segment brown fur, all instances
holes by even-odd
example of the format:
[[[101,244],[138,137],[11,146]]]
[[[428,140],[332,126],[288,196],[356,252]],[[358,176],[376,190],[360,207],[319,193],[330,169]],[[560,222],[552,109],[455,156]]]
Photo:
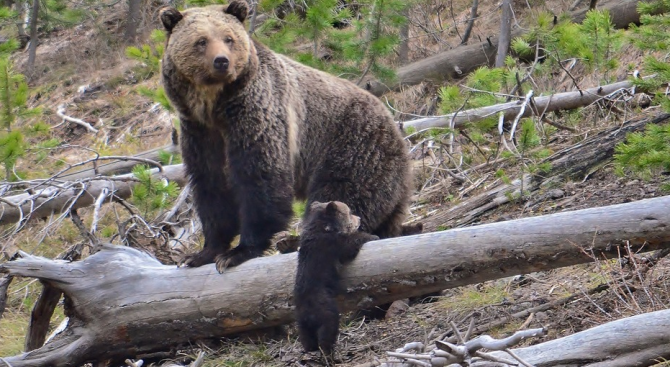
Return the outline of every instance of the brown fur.
[[[212,6],[188,9],[180,13],[174,9],[163,10],[160,17],[169,34],[162,66],[162,79],[167,94],[180,116],[182,133],[182,151],[205,236],[204,250],[186,260],[190,266],[199,266],[216,260],[219,271],[262,254],[269,247],[271,235],[285,229],[292,216],[291,204],[294,197],[308,199],[308,205],[315,201],[327,202],[336,200],[344,202],[361,218],[361,230],[384,238],[402,234],[402,222],[406,215],[411,183],[406,146],[398,129],[384,105],[375,97],[349,82],[303,65],[271,51],[249,37],[242,22],[248,11],[245,1],[235,0],[227,6]],[[224,73],[213,67],[214,57],[223,56],[231,61]],[[239,246],[230,251],[230,242],[240,232],[241,237]]]
[[[331,355],[337,339],[339,328],[339,312],[336,298],[341,292],[339,266],[353,260],[364,243],[377,239],[377,236],[358,231],[360,218],[351,214],[350,210],[345,203],[335,201],[327,203],[314,202],[310,208],[310,213],[305,219],[304,229],[301,234],[300,247],[298,255],[298,267],[294,291],[294,302],[296,306],[296,315],[301,343],[306,351],[322,350],[325,355]]]

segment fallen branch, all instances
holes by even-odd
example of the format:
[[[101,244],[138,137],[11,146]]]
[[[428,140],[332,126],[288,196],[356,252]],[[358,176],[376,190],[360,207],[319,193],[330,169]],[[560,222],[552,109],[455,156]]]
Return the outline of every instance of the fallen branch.
[[[505,120],[516,120],[533,115],[534,109],[526,108],[527,100],[522,101],[516,101],[462,111],[442,116],[422,118],[403,122],[403,128],[412,127],[419,131],[430,128],[450,126],[453,119],[453,127],[458,127],[467,123],[476,122],[495,115],[502,112]],[[621,92],[631,93],[625,90],[634,86],[628,80],[607,85],[599,86],[581,91],[565,92],[534,98],[535,110],[544,114],[560,110],[569,110],[589,105],[602,99],[606,99]]]
[[[133,187],[136,183],[132,174],[127,174],[106,178],[96,178],[70,183],[53,182],[48,186],[44,185],[33,192],[6,197],[0,202],[0,224],[14,223],[18,221],[36,217],[46,217],[54,213],[58,213],[92,205],[105,189],[112,195],[124,199],[130,197]],[[187,183],[182,164],[168,166],[164,166],[161,176],[182,186]],[[152,173],[158,175],[159,169],[151,169]],[[52,180],[36,181],[38,185]]]
[[[211,338],[288,323],[293,320],[292,294],[297,254],[277,255],[254,259],[219,275],[212,264],[197,268],[180,268],[162,265],[147,254],[128,247],[106,246],[102,250],[81,261],[71,262],[50,260],[23,253],[21,259],[0,264],[0,271],[15,276],[35,277],[63,292],[66,297],[65,311],[69,319],[64,330],[37,350],[1,360],[0,367],[72,366],[95,360],[121,361],[204,338]],[[650,251],[670,247],[670,196],[617,205],[567,212],[427,234],[374,241],[365,245],[357,258],[343,270],[343,282],[348,292],[339,299],[343,310],[365,308],[431,292],[526,273],[551,269],[594,261],[587,253],[603,254],[608,257],[619,257],[619,244],[631,245],[633,251]],[[659,322],[664,328],[644,331],[663,341],[669,339],[660,337],[670,329]]]
[[[551,164],[552,169],[541,177],[526,174],[508,184],[501,184],[488,190],[444,211],[437,213],[424,222],[424,227],[430,229],[440,226],[456,227],[469,224],[485,213],[522,196],[532,196],[540,187],[549,187],[558,183],[564,182],[568,179],[581,180],[589,175],[595,168],[603,165],[611,160],[616,144],[625,138],[626,134],[643,130],[647,124],[658,124],[666,122],[670,119],[670,114],[663,114],[654,118],[645,118],[628,122],[587,139],[580,143],[556,153],[545,160]]]
[[[93,128],[90,124],[85,121],[66,115],[65,116],[66,104],[62,104],[57,107],[57,109],[56,114],[65,121],[72,122],[84,127],[85,128],[89,131],[95,133],[99,132],[98,131],[97,129]]]
[[[107,175],[127,173],[140,162],[147,163],[154,166],[155,162],[159,160],[161,152],[166,152],[172,154],[179,153],[179,147],[174,144],[167,144],[167,145],[142,152],[130,157],[117,157],[115,162],[104,163],[100,164],[99,161],[105,159],[109,159],[109,157],[100,157],[100,159],[94,159],[86,162],[94,163],[95,167],[70,173],[64,172],[58,176],[59,179],[67,181],[75,181],[81,179],[93,177],[99,175]]]

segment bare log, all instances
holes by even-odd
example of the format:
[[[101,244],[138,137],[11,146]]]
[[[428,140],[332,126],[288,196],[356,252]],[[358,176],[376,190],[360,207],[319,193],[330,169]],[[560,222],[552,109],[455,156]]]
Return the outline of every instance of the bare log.
[[[565,92],[534,98],[536,109],[525,108],[520,117],[527,117],[533,115],[535,110],[541,113],[572,109],[587,106],[601,99],[606,99],[619,93],[633,86],[629,80],[596,87],[580,91]],[[436,127],[448,127],[453,119],[454,128],[470,122],[476,122],[496,115],[501,111],[507,121],[517,117],[523,106],[522,101],[514,101],[505,103],[462,111],[442,116],[422,118],[403,122],[403,127],[412,127],[419,131],[424,129]]]
[[[74,181],[99,175],[105,176],[108,175],[126,173],[130,172],[138,163],[137,161],[129,161],[119,160],[119,161],[97,164],[97,167],[82,170],[70,173],[65,173],[57,177],[59,180]],[[157,161],[159,160],[161,152],[166,152],[172,154],[179,153],[179,146],[173,144],[169,144],[164,146],[156,148],[143,152],[137,154],[131,157],[136,158]]]
[[[403,66],[396,70],[396,81],[390,84],[386,84],[376,80],[364,80],[361,86],[376,96],[380,96],[389,91],[397,90],[403,86],[409,86],[418,84],[424,81],[441,82],[447,80],[461,79],[481,66],[493,66],[498,46],[498,37],[491,37],[485,42],[458,47]],[[601,4],[598,9],[608,9],[615,28],[625,28],[631,23],[639,23],[640,16],[636,9],[637,4],[642,0],[624,0],[620,1],[612,1],[606,4]],[[585,18],[586,9],[572,13],[573,22],[580,22]],[[523,35],[523,30],[514,30],[511,35],[511,39]]]
[[[254,259],[219,275],[212,264],[194,269],[162,265],[147,254],[128,247],[105,246],[103,250],[81,261],[73,262],[50,260],[26,254],[21,259],[0,264],[0,271],[15,276],[36,277],[65,293],[68,323],[64,330],[39,349],[17,356],[0,359],[0,367],[77,366],[92,360],[118,360],[166,349],[179,344],[287,323],[293,320],[292,292],[296,265],[296,253]],[[353,310],[436,291],[524,273],[546,270],[593,261],[589,254],[617,257],[619,245],[631,246],[631,251],[650,251],[670,247],[670,196],[629,203],[548,215],[433,233],[375,241],[366,244],[355,261],[343,270],[343,281],[348,292],[339,299],[343,310]]]
[[[105,189],[112,194],[121,198],[130,198],[132,187],[136,184],[131,173],[108,178],[90,179],[76,184],[72,184],[61,187],[54,185],[58,182],[52,182],[53,185],[44,185],[33,193],[27,193],[3,198],[0,204],[0,224],[16,223],[21,220],[26,220],[32,217],[46,217],[52,214],[92,205]],[[182,164],[163,167],[162,177],[175,182],[182,186],[187,182],[183,170]],[[152,169],[153,174],[158,174],[158,169]]]
[[[661,310],[614,321],[568,336],[539,344],[523,348],[513,349],[513,352],[527,362],[537,367],[559,366],[570,367],[614,367],[647,366],[656,365],[660,361],[670,358],[670,310]],[[505,352],[493,352],[489,354],[499,357],[510,358]],[[492,364],[486,362],[472,364],[473,366],[482,367]]]

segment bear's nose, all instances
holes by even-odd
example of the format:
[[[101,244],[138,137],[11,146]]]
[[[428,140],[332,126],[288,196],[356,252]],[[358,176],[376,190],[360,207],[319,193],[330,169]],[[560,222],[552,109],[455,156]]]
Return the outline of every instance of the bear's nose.
[[[229,61],[227,57],[223,56],[218,56],[214,59],[213,63],[213,66],[215,70],[222,72],[226,71],[229,65]]]

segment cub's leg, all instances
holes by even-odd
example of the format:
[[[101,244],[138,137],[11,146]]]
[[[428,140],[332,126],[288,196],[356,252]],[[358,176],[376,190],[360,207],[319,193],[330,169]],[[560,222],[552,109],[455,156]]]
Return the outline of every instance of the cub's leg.
[[[198,123],[190,122],[183,119],[181,123],[181,146],[183,158],[193,194],[196,210],[201,221],[205,240],[203,249],[198,253],[185,257],[184,264],[195,267],[214,262],[216,257],[227,252],[230,248],[230,243],[239,232],[238,206],[226,176],[226,157],[224,139],[220,132],[206,127]]]

